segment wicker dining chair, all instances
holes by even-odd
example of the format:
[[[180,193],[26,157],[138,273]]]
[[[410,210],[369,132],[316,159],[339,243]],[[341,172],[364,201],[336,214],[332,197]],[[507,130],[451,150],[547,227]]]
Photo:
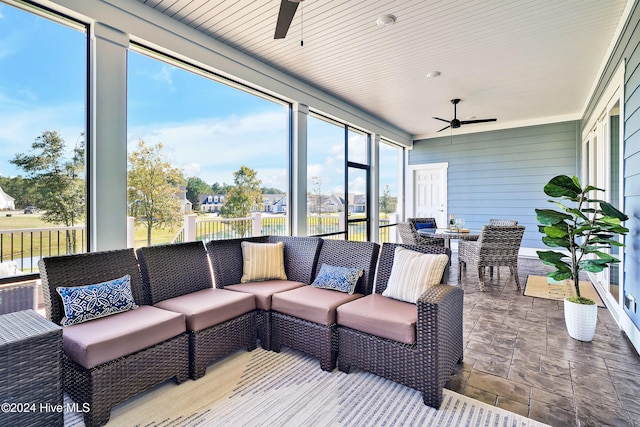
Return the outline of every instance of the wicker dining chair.
[[[518,254],[525,228],[524,226],[508,226],[486,225],[483,228],[477,241],[460,240],[458,247],[458,283],[461,283],[461,275],[463,267],[466,270],[467,263],[477,266],[479,279],[480,290],[484,292],[485,286],[485,268],[490,267],[490,278],[493,274],[493,267],[508,266],[513,276],[518,290],[520,286],[518,275]]]
[[[435,218],[431,217],[410,217],[412,218],[407,218],[407,221],[413,225],[416,229],[420,228],[419,224],[425,225],[429,228],[437,229],[437,223]]]
[[[433,246],[440,246],[444,247],[445,243],[443,238],[429,237],[421,235],[418,231],[414,224],[410,222],[401,222],[397,224],[397,228],[401,238],[403,244],[407,244],[420,246],[424,245]]]
[[[518,225],[518,221],[516,220],[502,219],[490,219],[489,221],[489,225],[508,226],[516,226]]]

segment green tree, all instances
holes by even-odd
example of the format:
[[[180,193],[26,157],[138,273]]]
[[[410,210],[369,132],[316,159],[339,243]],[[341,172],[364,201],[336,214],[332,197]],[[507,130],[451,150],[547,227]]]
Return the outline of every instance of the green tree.
[[[228,218],[244,218],[250,215],[256,205],[261,202],[261,193],[260,186],[261,182],[257,177],[257,172],[246,166],[242,166],[239,170],[234,173],[234,184],[227,193],[225,203],[221,211],[221,216]],[[239,222],[235,222],[231,225],[240,236],[246,236],[250,228],[249,224],[244,220]]]
[[[261,187],[261,193],[264,194],[284,194],[285,192],[277,188],[273,187]]]
[[[179,195],[180,191],[180,186],[186,184],[181,170],[172,166],[169,162],[164,161],[162,155],[163,144],[159,143],[153,146],[147,146],[143,140],[139,140],[137,150],[129,154],[128,194],[130,209],[130,214],[145,226],[147,230],[147,245],[151,245],[152,231],[154,227],[162,228],[175,226],[181,219]]]
[[[10,178],[6,177],[0,177],[0,186],[4,191],[15,199],[15,205],[17,209],[31,205],[42,206],[41,202],[42,198],[30,179],[19,175],[15,177]]]
[[[217,182],[211,186],[211,192],[214,194],[220,194],[224,195],[228,192],[231,187],[229,184],[223,183],[221,184]]]
[[[66,143],[56,131],[44,131],[32,144],[30,153],[17,154],[10,162],[24,170],[34,188],[41,196],[38,200],[38,206],[46,211],[41,217],[44,221],[69,227],[84,223],[85,217],[86,194],[83,176],[84,172],[84,141],[82,133],[71,153],[71,158],[67,158]],[[66,230],[66,241],[67,253],[76,253],[76,230]]]
[[[209,194],[211,191],[211,186],[201,179],[197,177],[191,177],[187,179],[186,190],[186,196],[188,200],[192,203],[194,212],[198,212],[200,209],[200,196],[204,194]]]
[[[387,214],[387,215],[396,211],[397,203],[397,198],[391,196],[390,191],[390,187],[388,184],[384,187],[382,196],[380,197],[379,208],[381,213]]]

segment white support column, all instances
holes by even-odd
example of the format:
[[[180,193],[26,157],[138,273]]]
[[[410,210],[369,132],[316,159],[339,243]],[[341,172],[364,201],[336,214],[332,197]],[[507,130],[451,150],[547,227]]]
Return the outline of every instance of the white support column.
[[[397,226],[393,226],[395,227],[391,227],[387,228],[389,236],[389,243],[401,243],[401,240],[400,240],[398,235]],[[398,221],[398,214],[394,213],[390,213],[392,214],[389,214],[389,224],[396,224]]]
[[[261,216],[262,216],[261,212],[254,212],[251,217],[252,219],[252,236],[260,236],[261,234]]]
[[[289,197],[289,218],[291,222],[292,235],[297,236],[305,236],[308,234],[307,215],[307,120],[309,112],[308,106],[297,103],[292,107],[292,140],[291,163],[291,189]]]
[[[127,220],[127,248],[134,248],[135,246],[135,235],[134,237],[135,229],[135,218],[128,215]]]
[[[378,242],[380,234],[379,223],[380,207],[379,198],[379,182],[380,170],[379,153],[380,135],[375,133],[371,135],[370,146],[370,180],[369,197],[371,205],[369,211],[371,216],[369,221],[370,227],[370,234],[372,242]]]
[[[184,242],[192,242],[196,240],[196,220],[197,216],[193,214],[184,216]]]
[[[88,126],[87,168],[90,185],[90,196],[88,203],[90,226],[90,250],[94,251],[124,248],[130,244],[127,232],[127,98],[127,50],[129,43],[128,35],[98,22],[92,27],[90,57],[90,116]]]

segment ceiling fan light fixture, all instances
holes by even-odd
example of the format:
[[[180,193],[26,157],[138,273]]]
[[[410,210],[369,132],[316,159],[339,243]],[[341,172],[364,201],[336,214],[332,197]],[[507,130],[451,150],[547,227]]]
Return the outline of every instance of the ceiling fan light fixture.
[[[389,14],[385,15],[382,15],[377,18],[376,23],[379,27],[383,27],[387,26],[392,25],[396,22],[397,18],[393,15]]]

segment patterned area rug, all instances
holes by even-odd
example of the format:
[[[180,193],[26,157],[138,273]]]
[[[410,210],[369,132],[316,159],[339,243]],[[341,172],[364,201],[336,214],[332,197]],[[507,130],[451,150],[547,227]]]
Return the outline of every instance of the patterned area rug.
[[[544,426],[544,424],[446,390],[444,402],[439,410],[424,406],[420,392],[368,373],[354,370],[348,375],[336,370],[330,373],[322,371],[317,360],[287,349],[280,354],[259,349],[250,352],[239,352],[217,364],[210,366],[206,375],[197,381],[189,380],[179,386],[170,381],[115,408],[108,426],[266,426],[485,426]],[[79,414],[69,413],[65,415],[65,426],[83,426]]]
[[[549,284],[546,276],[528,275],[525,286],[524,295],[528,296],[561,301],[566,297],[576,296],[574,285],[569,281],[565,280],[556,284]],[[602,301],[592,283],[588,281],[580,281],[579,284],[581,296],[589,298],[596,302],[599,307],[605,307]]]

